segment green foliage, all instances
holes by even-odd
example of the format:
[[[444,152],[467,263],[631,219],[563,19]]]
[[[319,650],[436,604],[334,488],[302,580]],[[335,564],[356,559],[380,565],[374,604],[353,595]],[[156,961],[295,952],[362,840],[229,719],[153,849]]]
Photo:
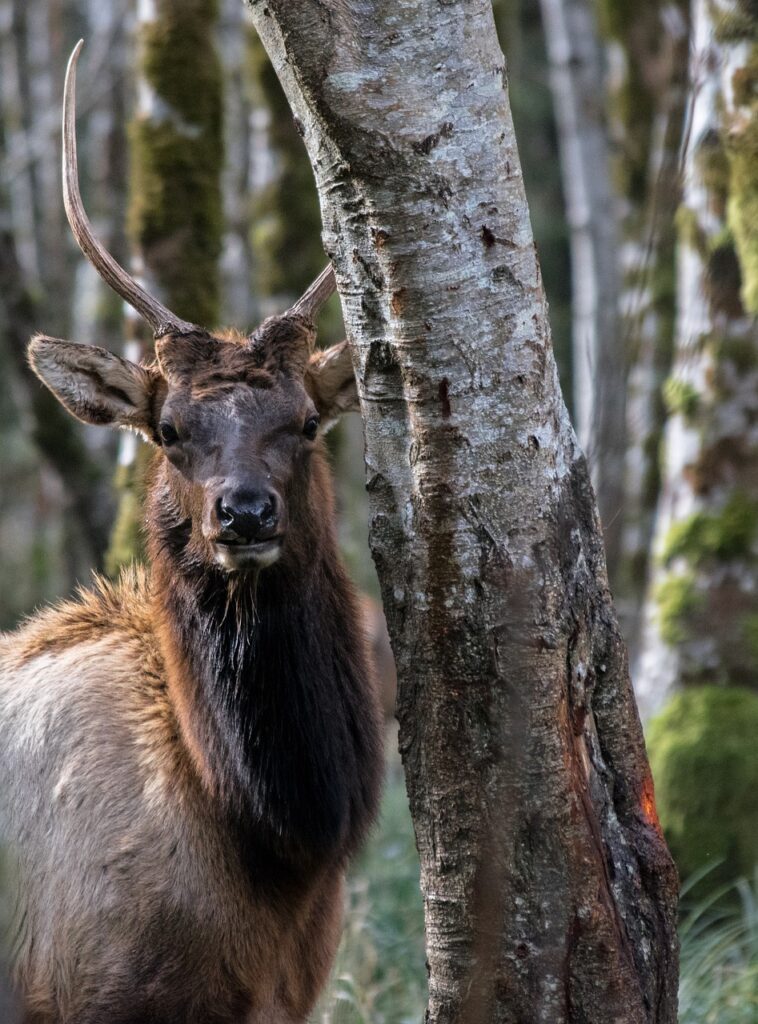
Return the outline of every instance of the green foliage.
[[[664,384],[663,393],[667,411],[671,414],[677,413],[683,416],[686,420],[691,420],[697,412],[700,402],[700,397],[697,391],[690,382],[672,376],[668,378]]]
[[[659,582],[655,589],[654,599],[658,624],[662,639],[672,647],[684,642],[689,636],[689,619],[702,607],[703,599],[696,589],[694,573],[683,573],[675,575],[669,575]]]
[[[734,687],[701,686],[687,688],[676,695],[662,713],[650,723],[647,732],[647,746],[655,783],[658,813],[668,842],[682,876],[686,877],[709,865],[716,865],[710,877],[714,883],[730,883],[740,877],[752,874],[758,861],[758,745],[758,696],[750,691]]]
[[[687,518],[672,525],[665,540],[662,555],[663,564],[670,564],[673,559],[683,555],[694,568],[700,565],[708,558],[722,561],[750,555],[758,524],[758,506],[743,493],[738,491],[732,494],[720,512],[695,512]]]
[[[142,38],[142,66],[144,77],[159,99],[158,112],[150,118],[137,118],[131,126],[132,170],[129,228],[165,298],[166,304],[182,317],[212,327],[220,320],[218,260],[222,245],[223,217],[220,177],[223,164],[222,87],[221,67],[212,42],[217,10],[215,0],[158,0],[157,19],[145,27]]]

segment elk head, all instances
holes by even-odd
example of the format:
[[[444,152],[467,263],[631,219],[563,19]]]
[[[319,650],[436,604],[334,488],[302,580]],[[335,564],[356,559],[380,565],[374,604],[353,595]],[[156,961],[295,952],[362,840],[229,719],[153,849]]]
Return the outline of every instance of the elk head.
[[[75,72],[81,41],[71,56],[66,76],[63,119],[63,189],[67,218],[80,248],[106,282],[148,322],[156,337],[155,360],[140,366],[103,349],[37,335],[30,343],[30,361],[36,373],[73,415],[87,423],[133,428],[160,450],[165,460],[164,477],[178,513],[189,525],[196,556],[209,556],[228,571],[264,567],[276,561],[285,546],[295,495],[307,481],[311,456],[320,446],[319,436],[341,413],[358,406],[352,362],[345,341],[325,351],[314,351],[316,312],[336,288],[332,269],[328,266],[298,301],[283,315],[270,318],[249,336],[232,331],[215,334],[179,318],[148,293],[105,251],[95,237],[80,198],[75,135]]]

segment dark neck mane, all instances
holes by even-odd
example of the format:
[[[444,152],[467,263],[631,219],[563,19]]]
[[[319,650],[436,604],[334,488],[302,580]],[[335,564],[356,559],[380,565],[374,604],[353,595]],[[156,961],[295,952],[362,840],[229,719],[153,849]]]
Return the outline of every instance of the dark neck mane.
[[[294,552],[260,574],[229,574],[190,555],[190,524],[181,518],[170,501],[152,501],[150,525],[153,568],[170,687],[178,699],[180,723],[206,783],[221,808],[230,815],[244,842],[295,863],[348,854],[360,840],[375,811],[381,761],[375,702],[354,595],[336,554],[330,525],[301,546],[303,557]]]

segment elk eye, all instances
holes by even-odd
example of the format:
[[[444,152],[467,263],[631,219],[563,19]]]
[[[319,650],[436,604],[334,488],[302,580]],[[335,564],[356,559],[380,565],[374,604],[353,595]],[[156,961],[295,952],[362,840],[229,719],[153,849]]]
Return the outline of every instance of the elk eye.
[[[319,415],[315,415],[308,418],[303,428],[303,435],[310,440],[314,440],[317,434],[320,421]]]
[[[165,446],[170,446],[174,444],[178,441],[178,433],[175,428],[170,422],[165,421],[160,423],[159,428],[159,435],[162,442]]]

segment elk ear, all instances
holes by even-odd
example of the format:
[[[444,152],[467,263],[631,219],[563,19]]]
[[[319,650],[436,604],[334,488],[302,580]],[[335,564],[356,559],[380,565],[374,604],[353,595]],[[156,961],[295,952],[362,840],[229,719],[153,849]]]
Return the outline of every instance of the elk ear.
[[[132,428],[152,437],[151,410],[156,381],[154,375],[148,370],[99,347],[74,343],[39,335],[31,340],[28,351],[29,359],[34,371],[70,413],[85,423],[100,425],[112,425]]]
[[[323,431],[334,425],[342,414],[359,410],[359,402],[354,371],[347,340],[325,350],[317,351],[311,355],[306,371],[304,381],[306,389],[313,400],[321,417]]]

